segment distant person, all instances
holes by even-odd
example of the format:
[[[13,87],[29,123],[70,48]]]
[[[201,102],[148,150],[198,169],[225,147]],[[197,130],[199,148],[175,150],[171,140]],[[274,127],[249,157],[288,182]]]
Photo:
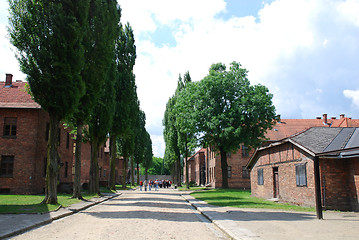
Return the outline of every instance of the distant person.
[[[149,191],[151,191],[152,185],[153,184],[152,180],[149,180],[149,186],[148,184],[149,188]]]
[[[145,180],[144,183],[144,188],[146,192],[147,190],[147,180]]]
[[[140,191],[142,191],[143,183],[141,180],[139,184],[140,184]]]
[[[158,191],[158,186],[159,184],[157,178],[154,183],[155,191]]]

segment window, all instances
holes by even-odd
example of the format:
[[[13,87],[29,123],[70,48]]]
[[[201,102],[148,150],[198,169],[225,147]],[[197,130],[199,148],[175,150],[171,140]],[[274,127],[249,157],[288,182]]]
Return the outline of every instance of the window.
[[[232,173],[231,166],[227,166],[228,176],[228,178],[231,178],[232,177]]]
[[[3,136],[16,136],[17,122],[17,118],[4,117],[4,129]]]
[[[242,178],[246,178],[246,179],[250,178],[248,168],[247,170],[246,166],[242,166]]]
[[[258,185],[263,185],[264,183],[263,173],[263,169],[258,169]]]
[[[14,156],[3,156],[5,155],[1,156],[0,174],[1,177],[13,177],[13,170],[14,160]]]
[[[247,146],[243,145],[242,146],[242,157],[248,157],[249,155],[249,151]]]
[[[299,165],[295,165],[296,171],[296,185],[299,186],[307,186],[307,182],[306,169],[306,164],[297,164]]]

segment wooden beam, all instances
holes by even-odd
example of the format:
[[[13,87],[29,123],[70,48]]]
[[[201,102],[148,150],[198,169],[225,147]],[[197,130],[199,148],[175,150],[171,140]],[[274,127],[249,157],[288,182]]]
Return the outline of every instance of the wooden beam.
[[[314,158],[314,171],[315,189],[316,207],[316,214],[318,219],[323,219],[322,207],[321,190],[320,176],[319,165],[319,158],[320,157],[316,156]]]

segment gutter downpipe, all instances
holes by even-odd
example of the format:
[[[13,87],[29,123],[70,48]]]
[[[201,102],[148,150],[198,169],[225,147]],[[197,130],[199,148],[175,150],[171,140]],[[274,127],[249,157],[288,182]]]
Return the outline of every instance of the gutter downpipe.
[[[317,219],[323,219],[322,204],[320,183],[320,179],[319,162],[319,158],[320,157],[316,156],[314,158],[314,171],[315,189],[316,207],[316,211]]]

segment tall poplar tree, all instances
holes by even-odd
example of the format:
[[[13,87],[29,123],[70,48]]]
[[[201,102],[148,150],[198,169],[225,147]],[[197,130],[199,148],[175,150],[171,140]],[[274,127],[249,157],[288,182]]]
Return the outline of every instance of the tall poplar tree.
[[[152,166],[153,162],[153,161],[152,142],[150,136],[150,135],[146,130],[145,137],[145,141],[144,156],[144,160],[142,163],[142,165],[145,169],[145,178],[148,182],[148,169]]]
[[[17,48],[17,57],[20,63],[21,69],[27,76],[27,80],[36,102],[40,104],[42,108],[49,113],[50,122],[49,125],[49,138],[47,148],[47,164],[45,194],[44,203],[57,204],[57,187],[59,167],[59,157],[57,149],[58,129],[60,121],[70,115],[78,108],[79,100],[85,93],[85,84],[81,75],[85,63],[83,41],[86,31],[84,27],[87,23],[89,4],[89,0],[64,0],[60,1],[50,0],[25,1],[21,0],[9,0],[9,6],[10,15],[9,19],[10,23],[9,30],[11,43]]]
[[[98,104],[99,98],[103,92],[105,80],[109,71],[109,67],[114,58],[115,41],[118,36],[118,26],[120,19],[120,9],[117,8],[117,2],[114,0],[105,1],[101,0],[90,0],[90,4],[88,22],[86,30],[86,37],[84,38],[85,56],[85,64],[82,73],[82,77],[86,85],[86,93],[80,100],[80,104],[76,112],[71,118],[71,120],[77,129],[75,155],[75,161],[74,170],[75,168],[73,191],[73,198],[77,198],[82,199],[81,192],[81,147],[83,139],[83,125],[87,123],[91,113]],[[96,151],[97,143],[92,146],[92,151]]]
[[[128,22],[124,28],[120,23],[120,35],[116,42],[115,58],[116,60],[117,74],[115,79],[116,99],[116,103],[114,117],[114,122],[117,124],[113,124],[110,134],[111,140],[111,160],[110,166],[112,167],[110,170],[109,189],[113,189],[115,186],[115,169],[113,168],[117,153],[115,152],[116,148],[116,142],[120,136],[123,141],[130,132],[130,125],[129,120],[133,118],[131,105],[134,101],[136,92],[135,77],[133,73],[133,69],[136,57],[136,49],[133,31]]]
[[[189,72],[186,72],[183,79],[183,82],[179,82],[180,87],[178,90],[176,102],[174,108],[174,112],[176,116],[175,126],[177,130],[178,136],[178,146],[182,156],[184,157],[184,163],[186,174],[186,186],[189,190],[189,176],[188,161],[190,156],[197,144],[196,133],[196,120],[193,115],[196,110],[194,107],[193,102],[196,101],[195,96],[195,83],[191,83],[191,78]]]
[[[137,126],[135,130],[135,140],[134,159],[134,163],[136,164],[137,174],[137,184],[139,184],[140,180],[139,178],[140,174],[139,169],[139,165],[144,161],[144,157],[145,139],[146,141],[145,136],[146,132],[145,125],[146,118],[145,114],[141,109],[136,119]]]
[[[105,84],[103,88],[99,89],[101,96],[92,113],[89,123],[88,134],[91,144],[91,155],[89,187],[89,192],[91,193],[100,194],[99,183],[99,175],[98,158],[97,158],[100,145],[105,143],[108,137],[108,134],[112,126],[115,106],[115,95],[114,82],[113,80],[116,74],[116,64],[113,58],[113,63],[111,64],[107,74],[105,78]]]

